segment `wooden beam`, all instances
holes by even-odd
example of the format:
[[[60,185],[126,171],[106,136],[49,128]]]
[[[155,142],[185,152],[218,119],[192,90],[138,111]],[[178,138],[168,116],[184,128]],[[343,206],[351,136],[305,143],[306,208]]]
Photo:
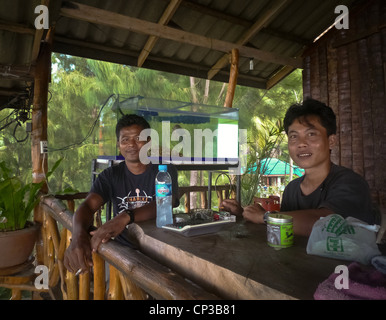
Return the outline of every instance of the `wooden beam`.
[[[271,89],[273,87],[281,81],[287,76],[297,69],[290,66],[284,66],[282,69],[273,76],[267,80],[266,87],[267,90]]]
[[[182,0],[171,0],[169,4],[158,22],[159,25],[167,25],[179,6]],[[141,67],[151,51],[158,40],[159,38],[155,36],[150,36],[147,41],[140,54],[138,58],[138,64],[137,62],[138,67]]]
[[[61,7],[61,15],[70,18],[106,26],[128,30],[134,32],[158,37],[209,49],[215,50],[226,53],[231,52],[234,48],[239,50],[239,54],[242,56],[281,65],[290,65],[299,69],[302,65],[301,60],[292,58],[261,50],[247,47],[240,45],[195,34],[175,29],[165,26],[161,26],[158,24],[138,19],[96,8],[73,2],[66,2],[66,7]]]
[[[136,62],[136,57],[138,56],[138,52],[118,48],[114,48],[99,44],[78,40],[70,39],[59,36],[55,36],[53,45],[54,45],[53,51],[60,53],[96,59],[128,65],[134,65]],[[180,73],[184,75],[197,77],[205,79],[209,70],[209,67],[196,64],[149,55],[143,67],[168,72]],[[238,83],[241,85],[254,87],[264,89],[266,89],[266,79],[256,76],[240,73],[238,76]],[[215,76],[214,80],[222,82],[228,82],[229,78],[229,70],[222,70]]]
[[[0,64],[0,75],[2,79],[6,79],[4,78],[15,80],[26,79],[33,80],[35,71],[35,67],[31,65],[8,65]]]
[[[290,66],[284,66],[284,67],[267,81],[267,88],[265,89],[269,90],[284,78],[296,69]]]
[[[247,43],[261,30],[274,18],[276,14],[282,10],[285,5],[290,1],[288,0],[276,0],[265,12],[262,17],[255,22],[243,35],[236,43],[238,45],[243,45]],[[214,75],[226,65],[227,65],[229,59],[227,55],[223,55],[214,65],[208,73],[208,79],[212,79]]]
[[[0,87],[0,96],[16,96],[21,95],[25,93],[27,93],[27,91],[23,91],[23,89],[17,90],[17,88],[10,88]]]
[[[38,57],[40,46],[44,33],[45,30],[43,29],[36,29],[35,31],[31,54],[31,62],[34,62]],[[49,3],[49,0],[41,0],[41,5],[44,5],[48,7]]]
[[[25,34],[34,35],[36,30],[25,25],[21,24],[11,23],[6,21],[0,20],[0,30],[3,30],[16,33]]]
[[[230,74],[227,92],[225,101],[224,106],[225,107],[231,108],[232,107],[235,90],[237,82],[238,71],[239,57],[238,51],[237,49],[233,49],[231,55],[231,63]]]
[[[284,67],[271,77],[268,80],[266,85],[266,89],[269,90],[288,75],[294,71],[296,69],[291,66],[284,66]],[[295,56],[298,57],[302,56],[303,53],[305,48],[303,48],[297,52]]]

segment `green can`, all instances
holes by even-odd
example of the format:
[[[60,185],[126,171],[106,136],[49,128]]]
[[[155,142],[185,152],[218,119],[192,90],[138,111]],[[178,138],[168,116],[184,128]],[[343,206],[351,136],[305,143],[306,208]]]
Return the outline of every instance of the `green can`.
[[[294,238],[293,229],[293,219],[291,216],[278,213],[279,214],[269,214],[267,221],[267,242],[269,246],[279,249],[289,247],[293,245]]]

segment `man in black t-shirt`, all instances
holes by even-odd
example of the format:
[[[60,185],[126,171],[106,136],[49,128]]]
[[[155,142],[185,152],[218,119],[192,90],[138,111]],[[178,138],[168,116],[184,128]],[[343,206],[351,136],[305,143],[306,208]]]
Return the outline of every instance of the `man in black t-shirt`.
[[[308,99],[301,104],[292,105],[287,111],[284,120],[284,127],[288,137],[288,147],[291,158],[301,167],[305,169],[305,175],[289,183],[284,192],[280,211],[293,217],[294,233],[309,236],[315,222],[321,218],[334,213],[342,215],[344,217],[353,216],[372,225],[376,220],[372,211],[370,192],[368,184],[361,176],[346,168],[333,164],[330,159],[330,150],[336,143],[336,117],[331,108],[316,100]],[[235,200],[224,200],[222,204],[225,208],[235,214],[242,214],[245,219],[257,223],[263,223],[268,213],[259,205],[253,205],[242,208]]]
[[[158,166],[150,163],[145,165],[140,159],[140,150],[149,141],[141,141],[140,134],[143,129],[149,129],[151,125],[143,118],[136,115],[125,115],[118,122],[116,127],[117,143],[121,154],[125,160],[117,165],[108,168],[99,174],[88,195],[76,211],[73,220],[72,241],[65,253],[64,264],[70,272],[87,272],[92,265],[92,251],[96,251],[101,243],[105,243],[114,237],[120,242],[130,246],[130,243],[122,232],[129,223],[147,220],[156,218],[155,184],[155,178],[158,171]],[[112,201],[114,217],[96,230],[89,233],[89,229],[92,225],[94,213],[108,201]],[[178,187],[177,172],[172,165],[168,165],[168,171],[172,177],[173,205],[178,207]],[[92,235],[91,240],[88,234]]]
[[[104,202],[112,201],[114,217],[124,210],[130,210],[134,211],[136,209],[152,203],[151,210],[154,210],[155,196],[155,179],[158,172],[158,166],[150,163],[143,173],[135,174],[129,170],[125,162],[121,162],[118,165],[110,167],[101,172],[92,186],[90,193],[95,193],[99,195],[103,198]],[[172,178],[173,206],[176,207],[179,205],[178,196],[178,175],[174,165],[168,165],[168,171]],[[130,242],[125,236],[125,232],[115,237],[116,240],[126,245],[131,246]],[[136,213],[135,219],[137,222],[141,220]]]
[[[287,186],[283,194],[281,207],[281,211],[285,212],[299,210],[326,208],[330,209],[335,213],[345,217],[351,216],[370,224],[375,224],[375,218],[373,214],[370,214],[372,210],[372,206],[369,187],[366,181],[360,175],[349,169],[332,163],[330,171],[328,175],[321,185],[308,195],[303,194],[301,185],[306,176],[303,176],[290,182]]]

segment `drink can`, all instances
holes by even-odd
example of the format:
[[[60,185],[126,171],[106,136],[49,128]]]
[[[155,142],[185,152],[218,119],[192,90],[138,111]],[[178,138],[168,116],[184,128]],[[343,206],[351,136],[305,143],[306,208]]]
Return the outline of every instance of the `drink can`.
[[[277,249],[285,248],[289,247],[293,245],[294,236],[293,231],[293,219],[291,216],[278,213],[279,214],[269,214],[267,221],[267,241],[268,245]]]

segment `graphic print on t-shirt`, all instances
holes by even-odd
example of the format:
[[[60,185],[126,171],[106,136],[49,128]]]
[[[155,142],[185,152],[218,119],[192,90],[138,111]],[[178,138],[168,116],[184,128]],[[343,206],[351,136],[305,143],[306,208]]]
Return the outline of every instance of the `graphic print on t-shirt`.
[[[119,212],[126,209],[132,210],[133,209],[141,207],[146,204],[151,202],[152,200],[152,196],[148,196],[145,191],[141,191],[137,188],[136,190],[135,188],[135,195],[131,195],[132,191],[129,192],[128,195],[122,198],[121,197],[117,197],[118,200],[122,202],[118,202],[118,206]]]

